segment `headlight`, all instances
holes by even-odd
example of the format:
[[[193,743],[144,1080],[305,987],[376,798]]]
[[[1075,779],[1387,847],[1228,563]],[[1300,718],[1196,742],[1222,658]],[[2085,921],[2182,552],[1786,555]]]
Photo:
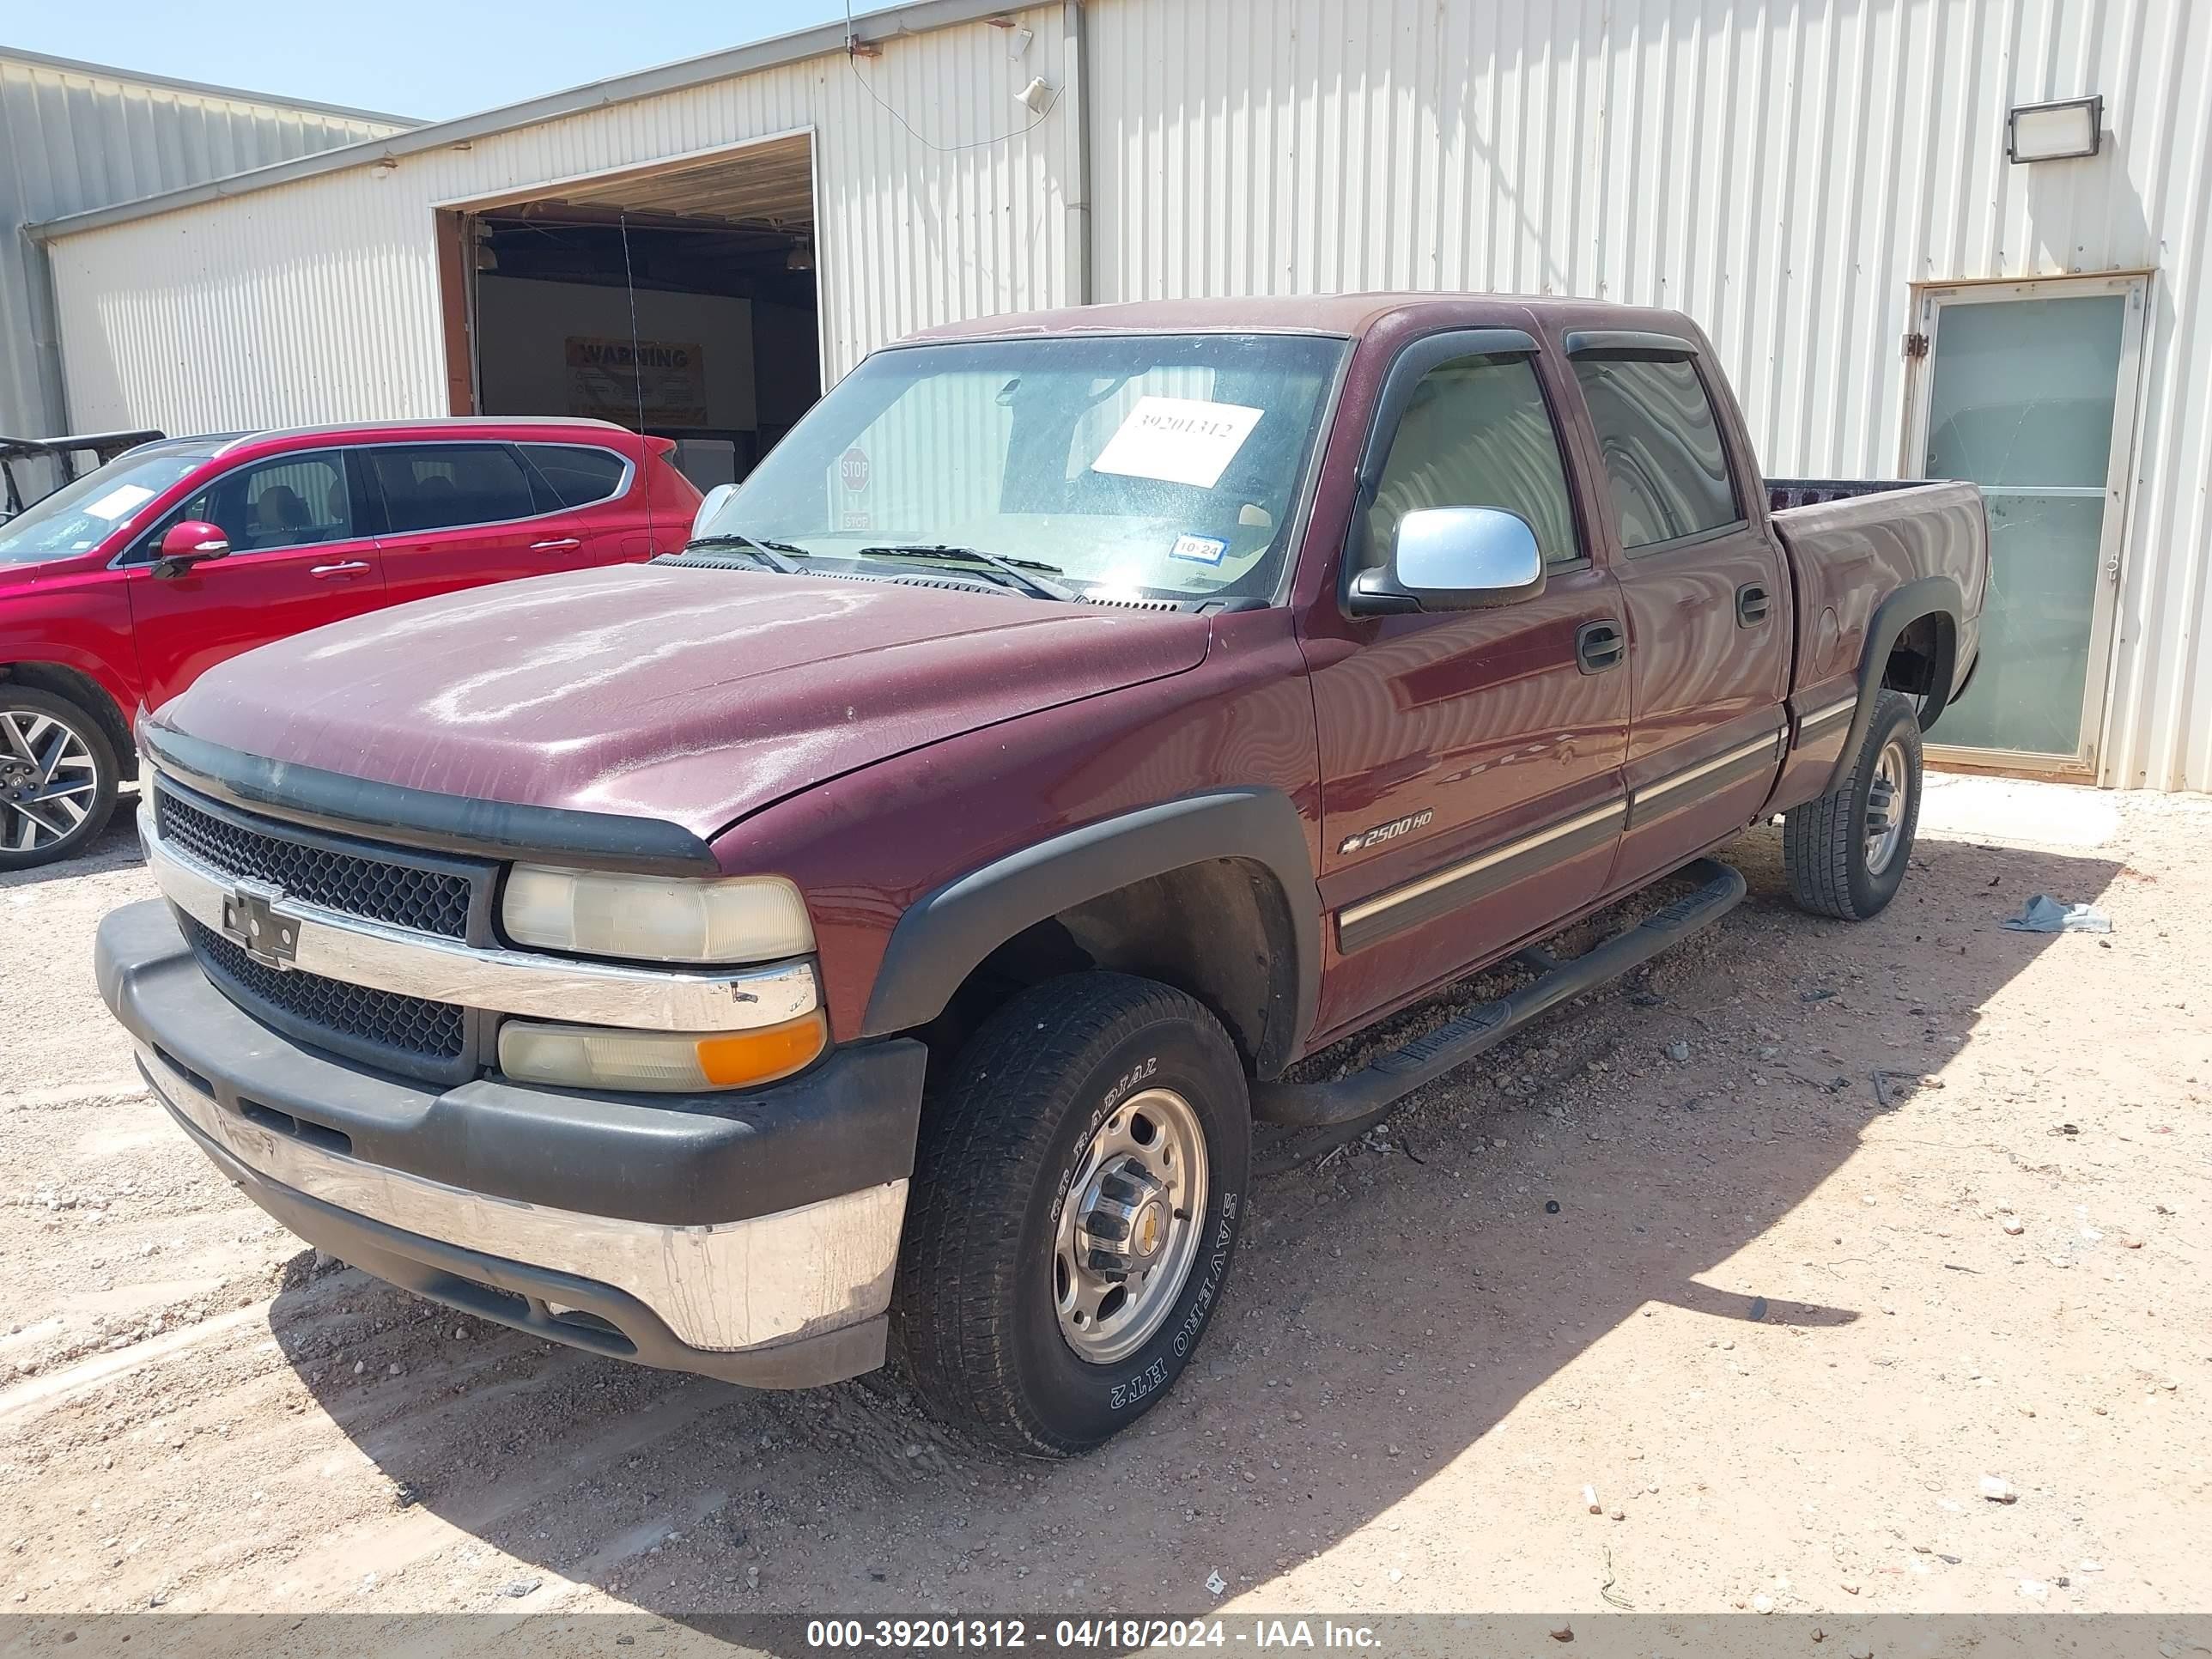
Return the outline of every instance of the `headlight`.
[[[722,963],[771,960],[808,953],[815,945],[806,908],[796,885],[779,877],[704,880],[600,873],[518,863],[508,874],[501,910],[506,932],[514,941],[581,955],[642,960]]]
[[[500,1029],[498,1051],[501,1070],[515,1081],[630,1091],[693,1092],[738,1088],[770,1082],[800,1070],[822,1053],[827,1043],[827,1022],[818,1011],[793,1021],[751,1031],[721,1033],[669,1033],[508,1020]]]

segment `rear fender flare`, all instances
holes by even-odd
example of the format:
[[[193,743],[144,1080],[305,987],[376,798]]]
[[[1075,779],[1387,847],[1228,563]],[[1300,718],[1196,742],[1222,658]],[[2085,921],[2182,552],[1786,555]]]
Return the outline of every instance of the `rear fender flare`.
[[[1036,923],[1140,880],[1209,860],[1239,860],[1264,867],[1281,887],[1295,945],[1295,1006],[1292,1021],[1279,1029],[1273,1021],[1258,1066],[1262,1076],[1279,1073],[1312,1029],[1318,1008],[1322,950],[1320,899],[1304,820],[1288,796],[1273,788],[1243,788],[1192,795],[1095,822],[1015,852],[942,884],[910,905],[894,929],[874,981],[860,1036],[872,1038],[911,1030],[935,1018],[968,975],[999,946]]]
[[[1933,688],[1921,717],[1923,729],[1933,724],[1950,699],[1956,668],[1954,655],[1965,607],[1959,586],[1951,577],[1938,575],[1918,579],[1898,588],[1878,605],[1869,624],[1859,670],[1857,702],[1843,748],[1823,793],[1840,788],[1872,720],[1890,653],[1907,627],[1929,616],[1946,616],[1953,625],[1942,655],[1936,665]]]

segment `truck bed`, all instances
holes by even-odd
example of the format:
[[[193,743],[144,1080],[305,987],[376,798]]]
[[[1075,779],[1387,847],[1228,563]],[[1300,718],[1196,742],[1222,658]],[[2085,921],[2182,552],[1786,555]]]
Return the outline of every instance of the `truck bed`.
[[[1960,602],[1960,636],[1954,658],[1954,690],[1972,667],[1988,570],[1988,529],[1980,489],[1970,483],[1920,481],[1771,479],[1767,482],[1772,528],[1789,560],[1793,580],[1797,645],[1791,693],[1801,710],[1849,689],[1858,670],[1875,612],[1882,602],[1905,585],[1929,579],[1947,580],[1956,588]]]

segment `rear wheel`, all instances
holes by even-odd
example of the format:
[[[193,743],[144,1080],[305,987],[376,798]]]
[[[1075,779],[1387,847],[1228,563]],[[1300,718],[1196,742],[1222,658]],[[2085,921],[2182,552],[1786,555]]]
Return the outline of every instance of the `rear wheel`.
[[[115,806],[118,768],[113,748],[99,722],[89,712],[62,697],[9,682],[0,682],[0,869],[26,868],[71,856],[90,843],[104,830]]]
[[[1240,1229],[1249,1158],[1249,1108],[1241,1063],[1226,1034],[1203,1006],[1165,985],[1123,975],[1086,972],[1028,989],[989,1018],[963,1051],[926,1116],[898,1274],[896,1313],[902,1344],[924,1394],[939,1413],[995,1443],[1029,1454],[1066,1455],[1096,1446],[1151,1408],[1188,1363],[1216,1309]]]
[[[1851,921],[1869,918],[1889,904],[1905,878],[1915,838],[1923,775],[1922,738],[1913,700],[1900,692],[1882,690],[1843,783],[1829,793],[1789,811],[1784,823],[1784,866],[1796,904],[1812,913]]]

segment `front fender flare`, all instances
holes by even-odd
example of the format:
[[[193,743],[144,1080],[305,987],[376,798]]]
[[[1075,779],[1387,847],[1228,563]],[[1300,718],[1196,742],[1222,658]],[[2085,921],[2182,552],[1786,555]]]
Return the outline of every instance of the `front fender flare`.
[[[1293,1023],[1259,1060],[1263,1075],[1279,1070],[1311,1030],[1318,1009],[1322,949],[1320,898],[1304,819],[1288,796],[1273,788],[1238,788],[1188,796],[1097,821],[1028,847],[942,884],[910,905],[895,927],[875,978],[860,1036],[878,1037],[912,1030],[934,1019],[967,975],[996,948],[1029,927],[1134,882],[1211,860],[1239,860],[1265,867],[1282,888],[1294,939],[1296,1004]]]

